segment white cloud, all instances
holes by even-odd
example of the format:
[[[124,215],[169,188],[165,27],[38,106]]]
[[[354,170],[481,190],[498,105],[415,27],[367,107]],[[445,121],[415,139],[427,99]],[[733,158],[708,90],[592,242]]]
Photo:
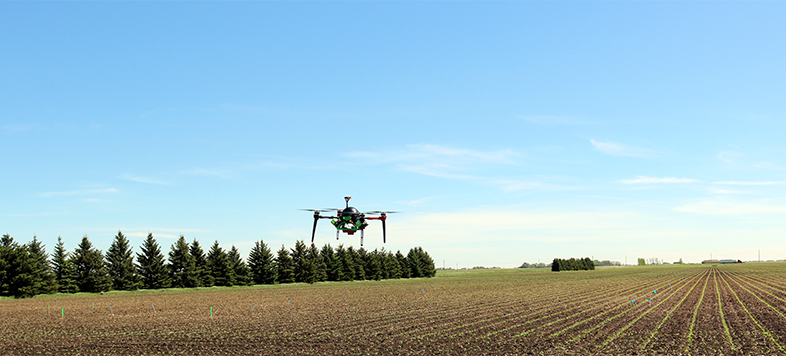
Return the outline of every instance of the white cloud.
[[[118,177],[120,179],[132,181],[142,183],[160,185],[170,185],[170,183],[163,181],[147,177],[141,176],[133,176],[129,174],[124,174]]]
[[[714,182],[714,184],[725,185],[738,185],[753,186],[774,185],[778,185],[786,183],[786,181],[720,181],[718,182]]]
[[[741,202],[719,201],[708,200],[699,202],[687,204],[674,208],[675,211],[687,212],[699,214],[718,215],[748,215],[771,214],[777,214],[786,213],[786,206],[766,204],[754,202]]]
[[[641,184],[664,183],[691,183],[696,182],[699,180],[688,178],[664,177],[663,178],[655,177],[638,176],[634,179],[627,179],[618,181],[619,183],[624,184]]]
[[[66,196],[70,196],[92,194],[112,193],[116,193],[119,191],[114,188],[104,188],[102,189],[95,189],[79,190],[60,192],[49,192],[39,193],[39,196],[43,197]]]
[[[592,145],[601,152],[611,155],[620,156],[646,158],[658,157],[658,152],[652,150],[628,146],[623,144],[611,142],[602,142],[591,140],[590,141]]]
[[[723,151],[718,154],[717,158],[724,163],[728,164],[732,164],[736,163],[739,159],[740,158],[745,156],[745,155],[739,152],[733,151]]]
[[[199,176],[210,176],[222,178],[230,178],[231,176],[229,170],[206,169],[197,168],[180,172],[183,174]]]

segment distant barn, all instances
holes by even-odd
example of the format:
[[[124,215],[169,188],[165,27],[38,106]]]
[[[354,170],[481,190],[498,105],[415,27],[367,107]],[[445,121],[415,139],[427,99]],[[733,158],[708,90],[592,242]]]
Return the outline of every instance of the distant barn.
[[[702,261],[702,264],[709,264],[716,263],[720,263],[720,261],[716,259],[708,259],[710,260],[706,260]]]

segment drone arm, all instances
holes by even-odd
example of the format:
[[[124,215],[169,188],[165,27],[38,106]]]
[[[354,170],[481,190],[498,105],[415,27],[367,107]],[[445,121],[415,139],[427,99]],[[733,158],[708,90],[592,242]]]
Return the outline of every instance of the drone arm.
[[[314,221],[312,231],[312,243],[313,245],[317,223],[320,217],[317,212],[317,214],[314,215]]]
[[[383,243],[386,243],[386,226],[385,222],[387,218],[387,216],[383,214],[384,215],[382,215],[378,217],[366,217],[366,219],[371,220],[378,220],[382,221],[383,235]]]

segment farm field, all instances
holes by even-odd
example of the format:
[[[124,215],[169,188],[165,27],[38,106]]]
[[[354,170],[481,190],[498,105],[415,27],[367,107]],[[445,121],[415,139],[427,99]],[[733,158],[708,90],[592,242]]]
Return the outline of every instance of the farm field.
[[[220,288],[190,289],[41,296],[29,299],[0,299],[0,354],[452,354],[786,354],[786,263],[752,263],[714,266],[700,265],[610,268],[577,272],[518,270],[439,271],[437,278]]]

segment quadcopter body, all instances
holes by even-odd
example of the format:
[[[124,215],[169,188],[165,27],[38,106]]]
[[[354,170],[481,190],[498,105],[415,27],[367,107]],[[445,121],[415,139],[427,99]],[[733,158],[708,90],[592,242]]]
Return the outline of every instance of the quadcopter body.
[[[389,211],[377,211],[361,212],[354,207],[349,206],[348,203],[351,198],[350,196],[344,197],[346,205],[344,209],[300,209],[314,212],[314,219],[312,231],[312,242],[313,244],[317,224],[320,219],[331,219],[331,223],[336,229],[336,237],[339,238],[339,234],[343,232],[349,235],[353,235],[359,230],[361,234],[361,247],[363,244],[363,237],[365,228],[369,225],[368,220],[378,220],[382,222],[383,234],[383,243],[386,242],[386,224],[387,214],[397,212]],[[324,211],[335,211],[337,215],[320,215]],[[379,215],[377,216],[366,216],[368,215]]]

